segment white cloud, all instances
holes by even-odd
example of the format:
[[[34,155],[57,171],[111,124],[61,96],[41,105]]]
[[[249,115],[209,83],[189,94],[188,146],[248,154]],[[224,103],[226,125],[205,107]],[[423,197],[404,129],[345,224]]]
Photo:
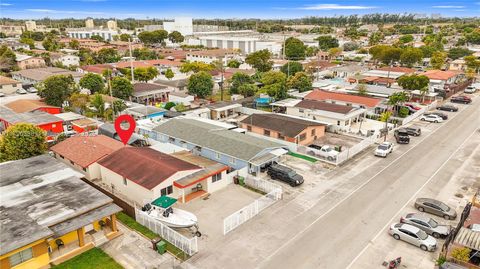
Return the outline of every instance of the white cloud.
[[[61,10],[43,9],[26,9],[26,11],[34,12],[43,13],[64,14],[78,14],[97,15],[103,15],[106,13],[102,12],[98,12],[82,11],[69,11]]]
[[[308,10],[359,10],[372,9],[377,8],[373,6],[369,6],[349,5],[329,4],[317,4],[315,5],[308,5],[297,9]]]
[[[448,9],[460,9],[465,8],[465,6],[453,5],[440,5],[436,6],[432,6],[433,8]]]
[[[13,4],[7,3],[0,3],[0,6],[10,6]]]

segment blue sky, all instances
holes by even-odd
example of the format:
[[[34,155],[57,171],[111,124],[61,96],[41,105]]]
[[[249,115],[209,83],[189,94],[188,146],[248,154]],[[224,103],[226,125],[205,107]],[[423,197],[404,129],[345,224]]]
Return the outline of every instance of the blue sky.
[[[56,18],[114,17],[119,18],[133,17],[138,18],[172,18],[176,16],[190,16],[196,18],[295,18],[309,16],[327,16],[376,13],[439,13],[445,16],[453,16],[464,17],[480,15],[480,2],[473,1],[429,0],[382,0],[351,1],[337,0],[333,1],[291,0],[244,0],[238,1],[226,0],[111,0],[0,0],[0,17],[21,18],[41,18],[45,17]]]

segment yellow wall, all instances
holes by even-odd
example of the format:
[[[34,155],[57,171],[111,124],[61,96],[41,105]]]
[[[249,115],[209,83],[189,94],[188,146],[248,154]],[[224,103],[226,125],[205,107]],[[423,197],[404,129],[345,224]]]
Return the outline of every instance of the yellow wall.
[[[17,269],[21,269],[40,268],[48,266],[50,260],[48,252],[45,252],[39,255],[34,251],[33,258],[25,262],[11,268]],[[37,241],[18,249],[0,256],[1,263],[1,269],[10,268],[9,264],[9,257],[14,254],[24,250],[28,248],[35,247],[41,244],[44,244],[46,239],[42,239]]]
[[[58,238],[54,239],[49,242],[49,244],[52,250],[58,249],[57,248],[57,244],[55,243],[56,239],[61,239],[64,243],[65,245],[74,241],[78,240],[77,231],[78,230],[75,230],[62,236]]]

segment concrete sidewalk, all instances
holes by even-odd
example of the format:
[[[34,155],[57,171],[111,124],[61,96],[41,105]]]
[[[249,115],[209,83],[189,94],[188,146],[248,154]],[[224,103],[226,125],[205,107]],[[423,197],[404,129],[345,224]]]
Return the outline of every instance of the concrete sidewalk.
[[[125,226],[121,222],[117,222],[118,228],[124,234],[116,238],[101,246],[102,249],[116,261],[126,269],[153,269],[174,268],[175,258],[167,252],[166,254],[161,255],[152,249],[152,245],[149,239]]]

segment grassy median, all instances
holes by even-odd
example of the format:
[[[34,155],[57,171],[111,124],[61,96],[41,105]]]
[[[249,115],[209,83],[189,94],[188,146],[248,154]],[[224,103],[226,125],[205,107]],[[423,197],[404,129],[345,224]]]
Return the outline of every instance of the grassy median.
[[[56,266],[50,267],[53,269],[122,269],[123,267],[119,264],[112,258],[102,250],[98,248],[94,248],[79,255]]]

